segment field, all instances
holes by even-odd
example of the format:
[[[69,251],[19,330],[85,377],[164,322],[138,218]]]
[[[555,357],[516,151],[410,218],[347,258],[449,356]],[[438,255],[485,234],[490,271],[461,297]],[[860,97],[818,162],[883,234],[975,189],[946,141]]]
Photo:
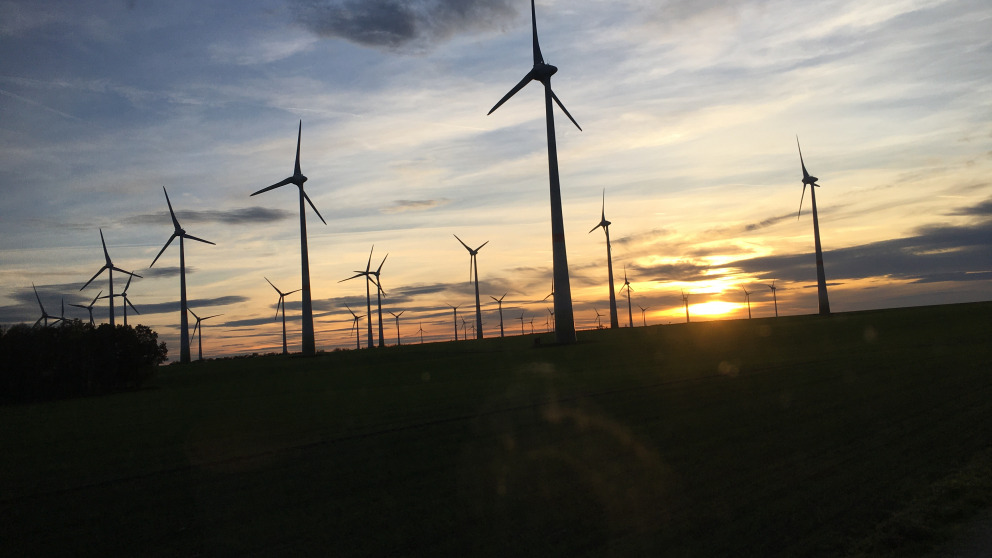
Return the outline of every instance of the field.
[[[163,367],[149,389],[95,398],[0,408],[0,539],[5,555],[310,555],[775,556],[924,555],[953,538],[962,522],[992,504],[992,302],[841,314],[714,322],[581,332],[575,346],[550,346],[551,334],[329,353],[313,359],[266,357]]]

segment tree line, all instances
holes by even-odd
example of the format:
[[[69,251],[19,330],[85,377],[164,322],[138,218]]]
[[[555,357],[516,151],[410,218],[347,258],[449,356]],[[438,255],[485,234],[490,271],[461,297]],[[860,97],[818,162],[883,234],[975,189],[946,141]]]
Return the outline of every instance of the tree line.
[[[159,343],[157,333],[144,325],[129,326],[102,324],[97,326],[77,320],[68,320],[51,327],[36,327],[20,324],[0,329],[0,401],[9,402],[35,401],[83,396],[137,388],[144,384],[154,373],[156,366],[164,362],[168,356],[165,342]]]

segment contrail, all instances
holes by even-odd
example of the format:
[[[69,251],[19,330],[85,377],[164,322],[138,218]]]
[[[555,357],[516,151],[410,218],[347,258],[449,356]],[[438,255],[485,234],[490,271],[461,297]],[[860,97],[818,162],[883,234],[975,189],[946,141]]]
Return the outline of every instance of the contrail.
[[[71,120],[82,121],[80,118],[52,108],[33,100],[10,92],[0,88],[0,94],[2,94],[21,101],[38,107]]]

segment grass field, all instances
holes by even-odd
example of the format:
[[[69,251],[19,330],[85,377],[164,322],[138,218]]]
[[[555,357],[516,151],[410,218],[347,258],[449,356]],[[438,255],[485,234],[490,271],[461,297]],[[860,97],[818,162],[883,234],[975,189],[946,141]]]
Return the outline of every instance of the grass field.
[[[96,398],[0,408],[0,540],[4,555],[332,555],[778,556],[925,555],[954,536],[960,524],[992,502],[992,302],[842,314],[715,322],[582,332],[575,346],[549,346],[550,334],[331,353],[312,359],[268,357],[162,367],[150,389]]]

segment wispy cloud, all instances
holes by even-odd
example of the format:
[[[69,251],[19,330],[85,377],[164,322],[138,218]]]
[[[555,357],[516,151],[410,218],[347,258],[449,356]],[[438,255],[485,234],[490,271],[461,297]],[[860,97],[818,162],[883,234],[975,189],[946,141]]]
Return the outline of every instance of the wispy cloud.
[[[452,200],[445,198],[433,200],[396,200],[388,207],[382,209],[381,212],[387,214],[393,214],[411,211],[425,211],[448,204]]]
[[[181,210],[176,212],[176,217],[183,223],[210,223],[231,224],[254,223],[268,223],[280,221],[292,217],[293,213],[289,211],[256,206],[253,207],[221,211],[217,210],[198,211],[194,210]],[[137,215],[125,218],[121,222],[126,225],[138,225],[152,223],[171,223],[171,217],[167,211]]]

